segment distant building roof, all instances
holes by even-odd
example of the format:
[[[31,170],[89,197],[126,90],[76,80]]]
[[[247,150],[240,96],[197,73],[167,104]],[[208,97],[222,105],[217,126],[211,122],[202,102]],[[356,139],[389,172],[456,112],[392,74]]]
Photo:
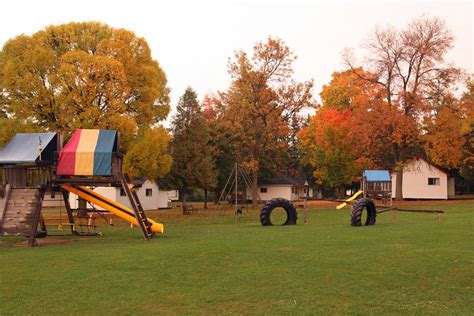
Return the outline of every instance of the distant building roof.
[[[366,179],[368,182],[385,181],[391,181],[390,175],[388,170],[365,170],[363,174],[363,175]]]
[[[287,177],[277,177],[279,178],[262,179],[258,181],[258,185],[286,185],[303,186],[308,185],[307,181],[303,179]]]
[[[407,164],[409,163],[413,163],[420,160],[424,161],[426,163],[432,167],[436,168],[436,169],[445,174],[449,177],[456,177],[457,175],[456,171],[454,170],[449,170],[436,165],[432,162],[428,161],[428,159],[418,156],[417,156],[408,161]],[[394,172],[396,171],[391,171]]]
[[[56,135],[56,133],[17,133],[3,149],[0,149],[0,164],[11,164],[34,163],[38,161],[40,152],[39,151],[41,144],[41,160],[46,161],[53,162],[54,158],[54,151],[56,150],[56,146],[55,142],[52,142]]]
[[[135,178],[130,181],[137,187],[141,187],[147,179],[146,177],[138,177],[140,178]]]

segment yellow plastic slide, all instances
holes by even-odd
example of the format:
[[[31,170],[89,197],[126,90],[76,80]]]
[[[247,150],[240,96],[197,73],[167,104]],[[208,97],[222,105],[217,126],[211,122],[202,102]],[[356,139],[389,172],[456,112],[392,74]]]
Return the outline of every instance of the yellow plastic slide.
[[[351,202],[355,199],[361,194],[364,192],[361,190],[360,190],[351,197],[346,200],[345,201],[345,202],[337,206],[336,209],[340,209],[344,208],[347,204],[347,202]]]
[[[70,192],[91,203],[101,207],[109,211],[119,217],[135,225],[139,225],[137,220],[136,220],[134,211],[131,210],[126,207],[99,194],[87,188],[82,186],[74,187],[65,185],[61,187]],[[151,228],[153,232],[158,233],[164,233],[164,225],[156,222],[148,218],[148,222],[151,224]]]

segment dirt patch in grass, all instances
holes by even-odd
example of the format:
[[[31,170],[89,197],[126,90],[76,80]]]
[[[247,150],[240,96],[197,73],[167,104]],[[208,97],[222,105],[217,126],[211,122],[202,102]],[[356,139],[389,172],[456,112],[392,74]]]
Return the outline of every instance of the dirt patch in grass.
[[[63,238],[43,238],[39,239],[36,239],[37,242],[39,246],[42,246],[54,244],[68,244],[77,241],[77,239]],[[28,239],[24,238],[26,239],[12,239],[10,240],[6,239],[0,240],[0,247],[27,247],[28,245]]]
[[[67,244],[78,241],[76,240],[78,239],[64,238],[44,238],[40,239],[36,239],[38,243],[39,246],[55,244]],[[28,242],[26,241],[23,243],[27,244]]]

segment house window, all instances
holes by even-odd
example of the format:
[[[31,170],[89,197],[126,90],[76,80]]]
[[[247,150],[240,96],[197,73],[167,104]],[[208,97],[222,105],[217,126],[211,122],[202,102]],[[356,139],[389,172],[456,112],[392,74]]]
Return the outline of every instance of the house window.
[[[152,189],[151,188],[147,188],[146,191],[146,196],[152,196]]]
[[[296,194],[297,192],[296,188],[294,187],[292,187],[292,191],[291,189],[292,194]]]
[[[440,184],[440,178],[428,178],[428,185],[439,186]]]
[[[267,188],[263,187],[261,188],[260,189],[260,193],[267,193]]]
[[[121,188],[120,191],[120,196],[126,196],[125,192],[123,188]]]

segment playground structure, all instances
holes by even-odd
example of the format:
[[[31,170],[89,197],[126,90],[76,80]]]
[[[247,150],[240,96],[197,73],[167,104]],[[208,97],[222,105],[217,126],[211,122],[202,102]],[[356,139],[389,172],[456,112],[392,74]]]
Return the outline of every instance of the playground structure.
[[[370,199],[380,199],[384,205],[392,206],[392,183],[390,174],[388,170],[365,170],[362,177],[361,182],[361,189],[363,193],[363,197]]]
[[[238,215],[242,213],[244,209],[248,209],[248,201],[247,194],[248,190],[257,192],[257,203],[263,203],[256,188],[252,185],[250,177],[242,165],[235,163],[233,168],[229,176],[216,204],[221,205],[219,213],[221,215],[228,209],[233,207],[236,221],[237,222]],[[260,212],[260,221],[263,226],[272,226],[271,215],[272,211],[276,208],[282,208],[285,210],[287,217],[283,225],[295,225],[297,220],[297,212],[295,207],[289,200],[282,198],[274,198],[274,199],[267,201],[263,206]],[[305,222],[306,224],[306,200],[305,202]],[[212,214],[211,217],[216,215]]]
[[[396,211],[405,212],[409,212],[430,214],[437,214],[439,220],[441,220],[441,216],[445,212],[441,210],[431,210],[409,209],[402,209],[398,207],[394,206],[384,206],[386,205],[379,206],[379,211],[377,208],[373,200],[365,197],[357,199],[359,196],[363,195],[364,191],[360,190],[351,197],[347,199],[342,203],[336,206],[336,209],[341,209],[348,205],[351,206],[351,226],[362,226],[362,215],[365,208],[367,213],[366,220],[364,224],[366,226],[371,225],[375,225],[377,214],[386,213],[384,212],[392,211],[392,221],[396,223]]]
[[[149,240],[157,233],[163,233],[164,226],[147,218],[134,187],[127,174],[121,173],[122,159],[119,148],[119,134],[113,130],[97,130],[77,129],[63,149],[62,134],[52,133],[42,133],[16,134],[13,138],[0,152],[0,168],[2,172],[2,185],[0,189],[0,235],[7,236],[25,236],[29,238],[28,243],[31,247],[37,244],[36,238],[45,237],[48,233],[41,211],[46,192],[61,192],[64,202],[71,234],[80,235],[76,228],[72,209],[69,203],[69,193],[76,194],[79,198],[101,207],[139,227],[145,240]],[[104,197],[88,188],[98,186],[113,186],[122,188],[130,202],[132,210]],[[85,203],[81,203],[80,209],[75,211],[85,211]]]
[[[252,184],[250,177],[242,165],[235,163],[233,168],[230,173],[225,185],[222,190],[216,205],[220,206],[218,214],[221,215],[230,209],[234,209],[234,213],[236,217],[243,212],[243,210],[248,208],[247,188],[257,191]],[[257,201],[261,202],[260,197],[257,192]],[[216,214],[217,213],[212,213],[209,222]]]

